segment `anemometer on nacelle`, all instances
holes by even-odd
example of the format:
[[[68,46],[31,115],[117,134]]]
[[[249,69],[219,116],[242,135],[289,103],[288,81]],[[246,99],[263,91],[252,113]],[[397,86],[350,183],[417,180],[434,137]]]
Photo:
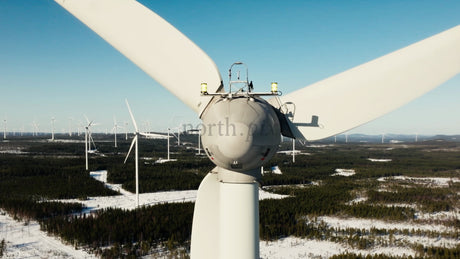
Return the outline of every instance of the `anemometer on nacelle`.
[[[201,96],[220,96],[225,98],[242,97],[246,97],[251,98],[255,96],[279,96],[283,93],[278,90],[278,82],[271,82],[271,92],[253,92],[253,82],[248,80],[248,70],[247,65],[242,62],[236,62],[231,65],[229,72],[229,92],[209,93],[207,89],[207,83],[205,82],[201,83]],[[231,71],[235,66],[244,67],[244,71],[246,76],[245,80],[241,80],[241,69],[235,71]],[[236,73],[236,80],[232,80],[232,74]],[[235,89],[235,85],[237,90],[232,93],[232,88]]]

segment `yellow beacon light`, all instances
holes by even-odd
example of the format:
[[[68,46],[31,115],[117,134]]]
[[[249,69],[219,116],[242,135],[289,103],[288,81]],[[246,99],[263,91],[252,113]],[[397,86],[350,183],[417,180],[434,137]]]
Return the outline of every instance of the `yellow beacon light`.
[[[208,93],[207,88],[207,83],[201,83],[201,94],[207,94]]]
[[[278,91],[278,83],[276,82],[272,82],[271,85],[271,92],[273,93],[277,93]]]

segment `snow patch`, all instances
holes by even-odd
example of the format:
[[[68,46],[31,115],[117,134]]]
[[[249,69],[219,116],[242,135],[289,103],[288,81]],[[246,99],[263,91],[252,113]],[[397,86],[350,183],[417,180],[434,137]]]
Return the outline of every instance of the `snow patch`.
[[[107,170],[102,170],[100,171],[96,171],[90,172],[90,176],[99,181],[103,182],[107,188],[120,192],[121,195],[113,196],[109,196],[91,197],[83,201],[76,199],[72,199],[58,200],[62,202],[76,202],[81,203],[87,209],[82,212],[87,213],[97,210],[107,208],[121,208],[131,210],[136,209],[136,195],[122,188],[120,184],[115,184],[107,183]],[[195,202],[197,194],[197,190],[184,190],[180,191],[169,191],[149,193],[139,193],[139,206],[147,206],[168,203]],[[282,199],[288,197],[288,195],[283,195],[272,193],[259,189],[259,200],[268,199]]]
[[[337,172],[331,175],[334,176],[343,176],[348,177],[356,174],[356,173],[354,169],[335,169],[335,172]]]
[[[360,203],[368,200],[368,197],[362,196],[360,196],[346,203],[347,205],[351,205]]]
[[[387,247],[377,247],[367,250],[354,249],[340,244],[329,241],[324,241],[305,239],[294,237],[288,237],[273,241],[260,241],[260,254],[261,258],[266,259],[302,258],[328,258],[334,255],[345,253],[353,253],[365,255],[369,255],[384,254],[394,256],[415,256],[415,252],[410,248],[393,246]]]
[[[273,166],[272,168],[271,166],[271,171],[273,174],[277,174],[282,175],[282,172],[278,166]]]
[[[327,258],[337,254],[343,253],[348,250],[340,244],[328,241],[323,241],[303,239],[295,237],[288,237],[273,241],[260,241],[260,257],[266,259],[273,259],[296,258],[312,258],[316,257],[323,258]]]
[[[384,182],[390,180],[392,180],[405,181],[410,183],[427,185],[433,187],[448,187],[450,182],[451,183],[456,183],[460,182],[460,179],[457,177],[452,178],[444,177],[418,177],[398,176],[393,176],[389,177],[381,177],[377,179],[377,181]]]
[[[382,159],[368,158],[367,160],[371,161],[372,162],[390,162],[393,160],[391,159]]]
[[[98,258],[82,250],[77,250],[71,246],[63,244],[59,239],[48,235],[44,232],[40,231],[40,227],[38,222],[32,220],[27,222],[17,221],[5,213],[0,210],[0,238],[1,240],[5,239],[7,245],[4,257],[7,258]]]
[[[456,229],[452,227],[447,227],[442,225],[428,224],[419,224],[411,223],[403,222],[405,223],[395,222],[388,222],[380,220],[371,219],[351,218],[343,218],[327,216],[318,217],[318,221],[323,221],[329,225],[329,227],[338,228],[350,228],[363,229],[370,230],[371,228],[384,229],[412,230],[431,231],[436,231],[440,232],[449,231],[456,231]]]

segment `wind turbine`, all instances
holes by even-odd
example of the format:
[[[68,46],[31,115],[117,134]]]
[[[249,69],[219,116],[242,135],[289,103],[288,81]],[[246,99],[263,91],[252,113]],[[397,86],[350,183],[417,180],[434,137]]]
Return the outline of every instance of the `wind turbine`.
[[[38,123],[35,121],[32,122],[33,130],[33,136],[38,136],[39,130],[39,123]]]
[[[116,149],[117,147],[117,128],[121,128],[117,123],[115,116],[113,118],[114,123],[114,127],[112,128],[112,132],[114,132],[114,145]]]
[[[134,144],[135,146],[135,173],[136,193],[136,205],[138,208],[139,204],[139,195],[138,176],[138,142],[139,134],[140,134],[135,120],[127,100],[125,100],[135,129],[134,135],[135,134],[129,150],[125,159],[124,163],[126,163],[126,162],[133,147]]]
[[[151,134],[142,132],[139,131],[138,127],[132,112],[128,102],[128,100],[125,100],[128,110],[134,126],[135,130],[134,135],[135,135],[131,144],[130,148],[124,161],[125,164],[127,160],[134,145],[135,147],[135,172],[136,192],[136,205],[138,208],[139,204],[139,193],[138,172],[138,159],[139,161],[138,154],[138,147],[139,135],[148,136],[155,136],[155,134]]]
[[[85,140],[86,138],[88,143],[87,148],[88,152],[93,152],[93,150],[91,148],[91,143],[93,144],[95,152],[97,149],[94,140],[92,137],[92,132],[90,128],[90,127],[98,124],[93,123],[93,120],[90,121],[86,115],[85,114],[84,116],[87,122],[87,126],[85,126]]]
[[[68,132],[69,137],[73,136],[72,135],[72,131],[71,126],[72,128],[72,123],[73,119],[70,117],[69,117]]]
[[[52,135],[51,140],[53,141],[55,140],[54,136],[55,126],[55,119],[53,116],[51,119],[52,131]]]
[[[128,0],[55,0],[197,113],[206,127],[202,135],[202,145],[207,155],[216,166],[203,180],[198,190],[193,220],[191,243],[191,258],[259,258],[258,183],[260,176],[260,167],[276,153],[281,135],[302,140],[318,140],[339,134],[377,118],[399,107],[447,81],[460,72],[460,25],[394,52],[288,94],[280,98],[277,89],[277,83],[273,83],[271,93],[255,93],[246,75],[246,80],[231,80],[231,72],[227,92],[216,65],[201,49],[175,28],[156,14],[136,1]],[[295,115],[284,114],[280,108],[289,102],[296,105]],[[232,65],[230,69],[244,65],[239,62]],[[265,101],[264,94],[273,97]],[[232,86],[243,84],[235,90]]]
[[[7,137],[7,132],[6,134],[7,130],[7,119],[6,118],[2,121],[4,122],[4,126],[3,139],[6,139]]]
[[[87,142],[89,142],[90,132],[90,128],[93,122],[92,120],[91,123],[85,115],[85,117],[88,123],[85,127],[85,160],[86,170],[88,170],[88,149],[90,149],[90,143]]]

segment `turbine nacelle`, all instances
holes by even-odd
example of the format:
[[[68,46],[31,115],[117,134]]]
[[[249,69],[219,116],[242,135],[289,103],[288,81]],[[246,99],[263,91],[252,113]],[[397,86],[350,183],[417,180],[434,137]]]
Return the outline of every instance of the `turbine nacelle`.
[[[280,143],[281,135],[280,124],[277,116],[272,106],[263,99],[252,96],[239,96],[235,97],[219,98],[215,101],[206,109],[201,118],[203,122],[202,133],[201,137],[204,149],[206,153],[213,163],[219,167],[225,169],[238,172],[245,172],[252,171],[259,168],[276,153]]]

